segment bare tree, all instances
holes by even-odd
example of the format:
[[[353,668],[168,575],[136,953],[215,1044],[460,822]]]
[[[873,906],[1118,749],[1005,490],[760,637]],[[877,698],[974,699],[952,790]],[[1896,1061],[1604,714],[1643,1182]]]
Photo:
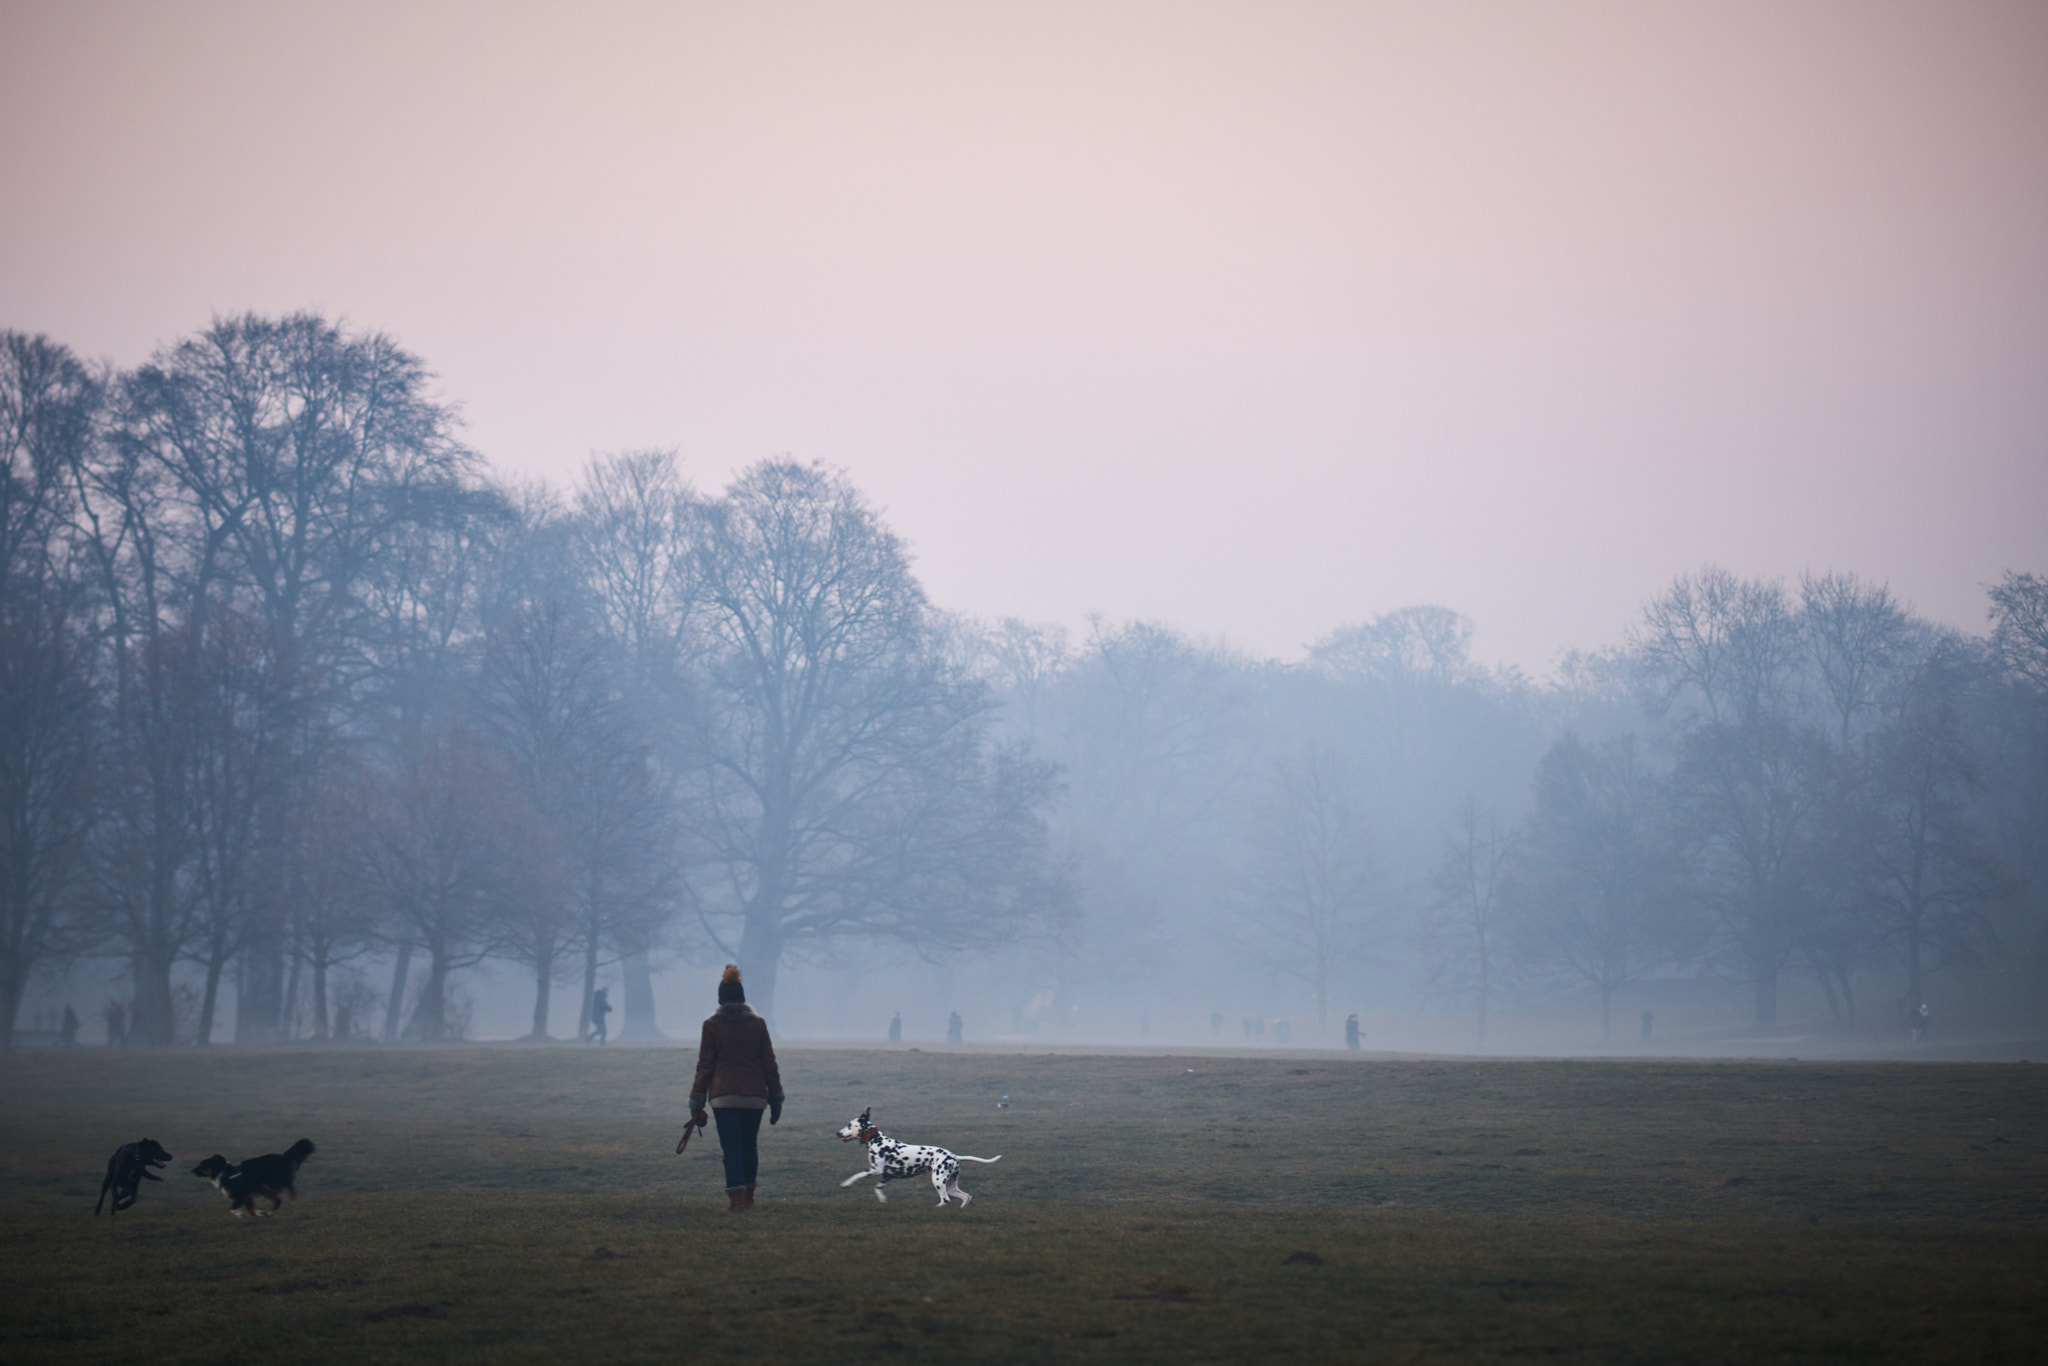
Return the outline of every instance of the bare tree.
[[[426,396],[427,371],[384,335],[350,335],[326,319],[300,313],[277,321],[248,315],[218,320],[202,334],[170,346],[125,379],[118,436],[131,458],[162,472],[165,498],[156,536],[178,549],[157,562],[177,578],[182,609],[203,631],[215,604],[239,597],[264,625],[264,646],[274,654],[273,731],[296,742],[272,751],[274,800],[264,807],[266,859],[275,864],[291,856],[292,806],[312,790],[333,713],[317,700],[343,655],[371,562],[394,527],[417,515],[417,502],[445,494],[468,468],[469,456],[451,439],[452,413]],[[250,906],[245,933],[244,991],[237,996],[237,1038],[271,1038],[281,1024],[287,907],[267,895]]]
[[[1858,718],[1875,713],[1883,703],[1883,687],[1911,663],[1919,634],[1911,617],[1883,585],[1871,586],[1849,574],[1802,575],[1800,625],[1821,686],[1822,697],[1835,723],[1836,743],[1846,750],[1859,732]]]
[[[536,971],[535,1031],[546,1035],[549,987],[559,949],[554,935],[558,913],[582,959],[578,1021],[587,1021],[600,967],[628,954],[644,953],[664,922],[672,919],[680,898],[677,874],[680,842],[669,785],[655,766],[643,714],[622,690],[617,663],[596,625],[594,607],[559,559],[551,562],[545,545],[527,544],[525,567],[510,570],[508,588],[490,613],[481,689],[482,708],[528,799],[550,830],[559,866],[560,910],[538,907],[517,939],[521,960]],[[529,540],[561,542],[543,526]]]
[[[699,689],[689,711],[695,760],[690,826],[702,843],[699,920],[714,944],[742,963],[754,1001],[772,1011],[777,969],[790,949],[844,939],[896,939],[931,954],[1002,940],[1023,931],[1049,901],[1041,813],[1054,783],[1046,766],[994,749],[987,740],[993,705],[988,690],[946,666],[927,619],[928,608],[900,543],[843,477],[814,466],[772,462],[751,467],[718,499],[698,504],[692,541],[701,610]]]
[[[1780,716],[1765,715],[1736,724],[1709,724],[1692,731],[1683,742],[1675,792],[1683,839],[1690,845],[1692,892],[1717,920],[1724,941],[1755,988],[1754,1020],[1759,1029],[1777,1024],[1779,975],[1810,934],[1816,915],[1829,908],[1829,890],[1844,878],[1830,818],[1843,793],[1842,761],[1818,731]]]
[[[30,975],[55,947],[76,906],[88,864],[88,838],[95,818],[98,708],[90,625],[71,558],[70,518],[74,508],[73,471],[92,451],[103,397],[103,383],[59,345],[11,331],[0,333],[0,1051],[10,1047],[15,1021]]]
[[[1954,703],[1961,683],[1956,670],[1938,657],[1920,671],[1906,706],[1874,740],[1866,809],[1861,812],[1872,895],[1881,925],[1904,951],[1909,1009],[1925,1000],[1923,980],[1929,954],[1939,955],[1939,961],[1969,960],[1987,941],[1986,909],[2017,890],[2016,880],[2002,864],[1972,818],[1984,781]]]
[[[386,921],[385,937],[424,952],[429,965],[405,1036],[431,1042],[446,1037],[447,981],[452,974],[498,952],[530,898],[544,891],[546,870],[538,861],[545,839],[544,829],[500,764],[463,726],[452,724],[430,728],[407,752],[393,756],[385,777],[368,785],[357,800],[357,824],[352,836],[360,861],[357,878]]]
[[[1332,977],[1359,955],[1380,890],[1368,829],[1348,767],[1328,749],[1311,743],[1296,755],[1275,761],[1265,792],[1254,805],[1248,825],[1248,860],[1238,901],[1239,927],[1236,939],[1243,951],[1307,985],[1316,1003],[1318,1035],[1326,1031]]]
[[[1470,671],[1468,648],[1474,627],[1470,619],[1448,608],[1434,605],[1416,605],[1385,613],[1366,623],[1340,629],[1311,648],[1311,658],[1323,668],[1341,676],[1399,686],[1444,686],[1465,678]]]
[[[648,726],[651,761],[664,780],[684,766],[678,751],[680,737],[651,723],[676,711],[688,662],[695,597],[690,542],[694,496],[672,451],[640,451],[591,460],[576,494],[573,530],[584,579],[593,592],[603,634],[623,664],[624,689]],[[645,900],[647,931],[620,945],[624,1000],[622,1039],[661,1039],[652,987],[649,947],[686,891],[674,860],[681,853],[672,840],[645,853],[668,859],[667,873],[675,879],[660,898]]]
[[[1612,1038],[1612,1002],[1617,991],[1672,954],[1675,927],[1669,910],[1674,889],[1658,779],[1643,761],[1633,735],[1591,745],[1568,733],[1541,759],[1535,781],[1534,808],[1522,840],[1511,897],[1522,954],[1532,962],[1553,964],[1599,993],[1604,1038]]]
[[[1631,633],[1631,644],[1657,696],[1665,706],[1689,696],[1698,700],[1710,720],[1738,724],[1759,716],[1785,713],[1793,699],[1800,648],[1797,623],[1780,584],[1759,580],[1739,580],[1724,570],[1710,566],[1695,574],[1678,576],[1665,594],[1645,605],[1643,624]]]
[[[1507,948],[1507,884],[1517,849],[1517,832],[1502,827],[1492,809],[1470,798],[1461,801],[1452,825],[1444,834],[1443,854],[1431,880],[1432,898],[1425,923],[1425,948],[1434,960],[1440,984],[1460,993],[1469,993],[1475,1002],[1478,1040],[1486,1041],[1490,1006],[1498,980],[1499,961]]]
[[[2037,688],[2048,692],[2048,575],[2007,571],[2000,583],[1990,589],[1993,652],[2001,667]]]

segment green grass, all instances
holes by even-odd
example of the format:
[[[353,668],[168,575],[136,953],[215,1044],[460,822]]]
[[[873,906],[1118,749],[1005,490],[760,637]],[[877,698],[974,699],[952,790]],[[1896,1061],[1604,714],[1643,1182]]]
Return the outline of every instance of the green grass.
[[[802,1361],[1488,1360],[1537,1354],[1571,1361],[2002,1360],[2040,1358],[2048,1330],[2048,1073],[2028,1065],[1467,1062],[787,1051],[785,1121],[764,1134],[761,1203],[749,1216],[725,1217],[715,1138],[673,1156],[693,1054],[686,1050],[479,1049],[28,1055],[0,1058],[0,1355],[12,1361],[174,1361],[750,1357]],[[965,1170],[972,1208],[937,1210],[928,1184],[897,1182],[888,1205],[836,1185],[862,1163],[831,1131],[869,1103],[887,1131],[1005,1160]],[[301,1199],[274,1219],[238,1220],[186,1169],[205,1154],[275,1152],[303,1133],[321,1146],[302,1174]],[[179,1160],[119,1219],[90,1215],[106,1153],[147,1131]]]

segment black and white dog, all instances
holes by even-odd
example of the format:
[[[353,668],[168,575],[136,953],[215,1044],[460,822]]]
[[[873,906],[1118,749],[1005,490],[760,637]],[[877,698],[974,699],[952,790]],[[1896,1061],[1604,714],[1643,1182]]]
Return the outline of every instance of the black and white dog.
[[[928,1170],[941,1206],[947,1205],[949,1197],[957,1196],[964,1209],[972,1197],[957,1184],[961,1161],[993,1163],[1001,1160],[1001,1155],[992,1158],[958,1155],[938,1146],[905,1144],[889,1138],[870,1122],[871,1107],[862,1111],[860,1116],[836,1132],[841,1141],[863,1143],[867,1148],[869,1167],[840,1183],[844,1189],[869,1176],[877,1177],[874,1193],[886,1204],[886,1183],[893,1178],[909,1177]]]
[[[147,1168],[164,1166],[173,1156],[154,1140],[145,1137],[137,1142],[125,1144],[117,1148],[109,1160],[99,1199],[94,1208],[95,1216],[100,1213],[110,1191],[113,1196],[112,1213],[119,1213],[138,1202],[140,1180],[162,1181]]]
[[[285,1193],[296,1199],[295,1180],[296,1172],[305,1159],[316,1151],[313,1142],[302,1138],[282,1154],[269,1154],[246,1160],[238,1165],[228,1163],[224,1156],[217,1154],[210,1156],[192,1169],[193,1174],[212,1183],[229,1202],[231,1214],[239,1218],[246,1209],[258,1217],[278,1211]],[[258,1197],[270,1199],[269,1211],[255,1209],[254,1202]]]

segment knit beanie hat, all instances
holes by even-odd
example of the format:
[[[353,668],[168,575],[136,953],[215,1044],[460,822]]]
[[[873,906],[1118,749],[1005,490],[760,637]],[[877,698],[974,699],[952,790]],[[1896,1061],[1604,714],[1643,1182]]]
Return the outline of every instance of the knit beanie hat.
[[[717,998],[721,1005],[745,1002],[745,996],[741,981],[739,970],[736,965],[728,964],[724,970],[718,987]]]

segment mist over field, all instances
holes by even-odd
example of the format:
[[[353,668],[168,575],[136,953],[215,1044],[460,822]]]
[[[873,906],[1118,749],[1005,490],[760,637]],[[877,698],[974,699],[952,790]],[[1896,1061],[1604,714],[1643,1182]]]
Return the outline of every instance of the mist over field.
[[[0,1040],[13,1046],[552,1041],[692,1042],[727,961],[783,1039],[972,1046],[2023,1057],[2048,1033],[2048,267],[2048,23],[2038,8],[1995,4],[1632,6],[940,6],[894,3],[747,14],[689,5],[287,12],[261,5],[5,4],[0,33]]]

